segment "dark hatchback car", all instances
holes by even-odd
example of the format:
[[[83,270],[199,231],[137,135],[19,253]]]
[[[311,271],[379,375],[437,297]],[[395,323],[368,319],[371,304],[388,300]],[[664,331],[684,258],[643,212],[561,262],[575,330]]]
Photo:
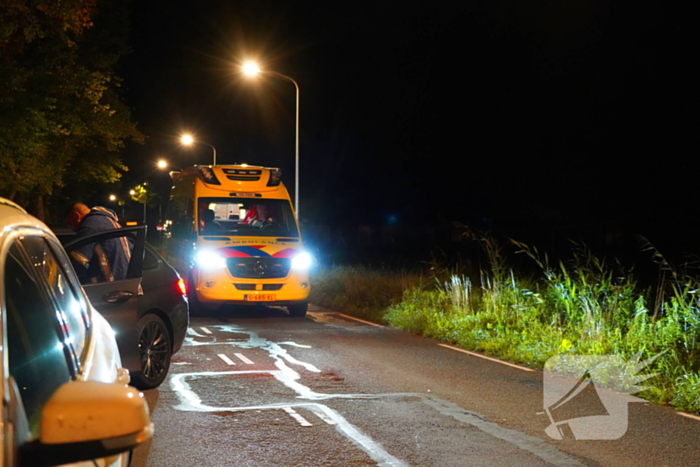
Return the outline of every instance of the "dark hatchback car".
[[[102,294],[102,290],[90,291],[94,284],[82,284],[96,309],[107,319],[115,332],[123,364],[130,372],[132,385],[143,390],[158,387],[167,376],[172,356],[180,350],[189,324],[189,314],[186,293],[186,285],[174,268],[149,244],[145,242],[141,286],[143,294],[137,296],[137,316],[126,316],[111,309],[109,305],[101,305],[90,296],[96,293]],[[92,236],[77,240],[75,233],[67,229],[57,228],[54,231],[68,253],[77,247],[89,243]],[[128,293],[122,297],[117,296],[119,291],[115,291],[114,303],[132,298]],[[128,229],[116,229],[114,232]],[[102,231],[98,236],[106,234]]]

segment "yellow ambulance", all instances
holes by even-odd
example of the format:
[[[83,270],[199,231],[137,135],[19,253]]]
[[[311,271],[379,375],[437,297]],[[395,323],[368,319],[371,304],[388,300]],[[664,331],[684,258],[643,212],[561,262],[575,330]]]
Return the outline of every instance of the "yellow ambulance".
[[[311,257],[304,249],[299,227],[288,192],[281,180],[281,171],[275,168],[241,165],[196,166],[172,174],[173,182],[163,228],[163,242],[166,256],[178,270],[188,278],[190,309],[195,312],[200,308],[216,309],[225,304],[286,306],[291,316],[304,316],[307,312],[310,287],[308,270],[311,264]]]

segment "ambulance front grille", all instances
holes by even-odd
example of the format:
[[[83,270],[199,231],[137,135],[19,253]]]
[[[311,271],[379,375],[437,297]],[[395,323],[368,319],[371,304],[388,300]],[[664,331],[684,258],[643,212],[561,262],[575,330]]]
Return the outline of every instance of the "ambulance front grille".
[[[235,257],[227,259],[227,265],[232,276],[239,278],[283,278],[288,275],[291,267],[291,258],[257,257]]]

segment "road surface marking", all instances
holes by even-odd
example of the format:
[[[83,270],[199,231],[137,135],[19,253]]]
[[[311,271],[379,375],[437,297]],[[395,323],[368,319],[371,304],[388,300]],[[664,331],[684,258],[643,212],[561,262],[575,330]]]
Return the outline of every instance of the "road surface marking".
[[[208,328],[204,327],[200,327],[201,330],[207,334],[212,334],[212,333]]]
[[[471,355],[477,357],[495,362],[516,368],[526,371],[535,371],[529,368],[517,365],[497,359],[485,356],[480,354],[455,347],[443,344],[437,344],[440,346],[457,351]]]
[[[310,423],[300,415],[293,409],[290,407],[284,407],[283,409],[302,426],[314,426]]]
[[[336,318],[337,313],[315,312],[309,311],[307,314],[308,317],[314,321],[320,323],[334,324],[338,324],[340,322]]]
[[[200,337],[204,337],[203,335],[198,332],[197,332],[195,328],[193,328],[191,327],[187,329],[187,334],[190,336]],[[192,340],[190,339],[188,338],[188,340]],[[184,346],[184,343],[183,344]]]
[[[370,325],[378,327],[383,327],[383,326],[378,324],[360,319],[350,316],[344,314],[338,313],[338,315],[343,317],[349,319],[364,323]]]
[[[321,412],[320,412],[313,410],[312,411],[316,416],[329,425],[334,425],[337,423],[336,422],[326,415]]]
[[[276,370],[212,371],[173,374],[169,384],[179,400],[179,404],[174,406],[175,410],[207,413],[227,411],[232,412],[243,412],[282,409],[286,407],[302,407],[317,414],[322,413],[334,422],[337,430],[368,454],[381,467],[410,467],[406,463],[388,453],[383,447],[352,424],[339,413],[319,401],[335,399],[379,399],[387,397],[417,397],[441,414],[474,427],[489,435],[503,440],[535,455],[553,466],[564,467],[583,466],[579,462],[539,439],[514,430],[501,427],[495,423],[485,421],[484,417],[464,409],[457,405],[426,394],[417,393],[365,394],[331,394],[317,393],[302,383],[302,376],[288,365],[304,367],[307,371],[320,373],[319,369],[308,363],[293,358],[283,346],[306,348],[312,347],[292,342],[274,342],[260,337],[257,333],[243,329],[237,326],[217,326],[218,333],[248,334],[248,340],[238,340],[225,343],[238,349],[251,349],[255,348],[266,351],[275,362]],[[220,377],[229,378],[233,375],[257,375],[260,374],[272,375],[275,379],[297,393],[300,399],[309,400],[290,405],[286,403],[231,407],[207,405],[189,384],[188,379],[197,379],[205,377]],[[211,343],[197,342],[188,337],[189,345],[214,345]]]
[[[240,353],[234,353],[234,355],[247,364],[254,364],[254,362],[249,359],[242,354]]]
[[[225,362],[229,365],[235,365],[235,362],[234,362],[228,357],[224,354],[218,354],[219,357]]]
[[[676,412],[680,415],[688,418],[697,419],[695,420],[700,420],[700,416],[690,414],[682,412]]]

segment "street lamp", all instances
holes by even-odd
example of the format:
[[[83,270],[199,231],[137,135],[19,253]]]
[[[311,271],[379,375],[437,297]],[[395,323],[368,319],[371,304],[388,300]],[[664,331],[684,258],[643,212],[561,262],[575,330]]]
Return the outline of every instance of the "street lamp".
[[[121,218],[119,219],[123,220],[125,216],[124,209],[124,201],[119,199],[116,194],[110,194],[109,197],[110,202],[116,203],[118,205],[116,206],[121,206]]]
[[[294,84],[296,91],[295,144],[295,212],[298,220],[299,218],[299,113],[300,91],[298,83],[293,78],[274,71],[266,70],[261,70],[257,64],[253,62],[247,62],[242,67],[242,71],[247,75],[253,77],[261,73],[267,74],[277,78],[290,81]]]
[[[180,139],[181,144],[186,145],[184,146],[189,146],[195,143],[206,145],[212,148],[213,152],[213,165],[216,166],[216,149],[213,145],[200,141],[194,139],[192,135],[188,134],[183,134]]]
[[[130,189],[129,193],[134,201],[143,203],[143,220],[144,226],[146,223],[147,206],[148,194],[148,187],[147,189],[148,182],[144,182],[142,185],[138,185],[135,189]]]
[[[172,168],[177,169],[181,172],[183,172],[182,168],[178,166],[170,165],[167,160],[161,159],[159,160],[158,160],[156,166],[160,169]]]

